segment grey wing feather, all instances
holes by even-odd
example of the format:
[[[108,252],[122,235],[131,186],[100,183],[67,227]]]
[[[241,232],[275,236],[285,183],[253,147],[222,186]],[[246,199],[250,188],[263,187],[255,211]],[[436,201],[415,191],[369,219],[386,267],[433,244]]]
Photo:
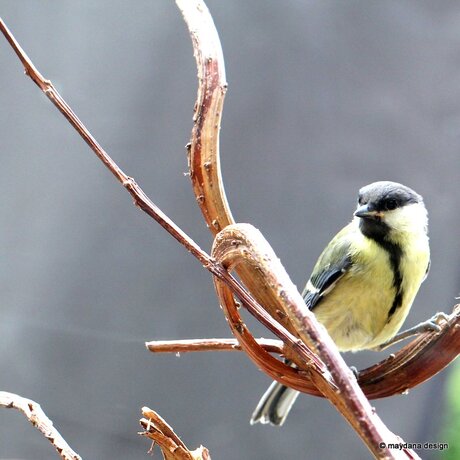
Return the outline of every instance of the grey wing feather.
[[[306,286],[302,294],[305,302],[309,309],[313,309],[334,287],[337,283],[347,272],[353,264],[351,256],[349,252],[349,242],[340,238],[340,232],[326,249],[320,257]]]

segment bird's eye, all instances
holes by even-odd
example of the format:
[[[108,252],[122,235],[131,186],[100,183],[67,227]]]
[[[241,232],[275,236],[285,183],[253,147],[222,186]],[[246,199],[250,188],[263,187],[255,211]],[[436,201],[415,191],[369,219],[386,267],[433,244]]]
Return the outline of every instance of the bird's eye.
[[[385,202],[385,209],[389,211],[396,209],[398,206],[398,204],[396,200],[394,199],[390,199]]]

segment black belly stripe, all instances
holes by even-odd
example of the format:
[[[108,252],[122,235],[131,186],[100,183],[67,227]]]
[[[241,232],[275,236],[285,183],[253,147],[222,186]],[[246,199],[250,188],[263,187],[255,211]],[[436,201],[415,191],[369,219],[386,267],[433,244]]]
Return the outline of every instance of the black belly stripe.
[[[373,240],[382,248],[387,252],[390,260],[390,264],[393,272],[393,285],[395,289],[395,296],[393,300],[392,305],[388,312],[388,322],[396,311],[402,304],[404,293],[402,286],[402,276],[400,266],[403,252],[399,244],[388,241],[385,237],[390,230],[388,226],[381,221],[362,219],[360,222],[360,229],[365,236]]]
[[[402,251],[400,246],[396,244],[392,243],[384,242],[384,244],[379,243],[388,253],[390,257],[390,262],[392,267],[393,273],[393,284],[395,288],[396,293],[391,307],[388,313],[388,320],[390,320],[395,311],[401,306],[403,298],[402,279],[400,268],[400,263],[402,256]]]

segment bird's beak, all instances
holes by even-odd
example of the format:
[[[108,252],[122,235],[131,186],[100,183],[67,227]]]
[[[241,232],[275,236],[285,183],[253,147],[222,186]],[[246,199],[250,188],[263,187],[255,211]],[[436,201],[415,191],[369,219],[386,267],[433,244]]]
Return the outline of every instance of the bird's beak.
[[[370,209],[368,205],[364,205],[362,206],[361,206],[356,210],[354,214],[355,216],[360,218],[377,219],[382,217],[383,213]]]

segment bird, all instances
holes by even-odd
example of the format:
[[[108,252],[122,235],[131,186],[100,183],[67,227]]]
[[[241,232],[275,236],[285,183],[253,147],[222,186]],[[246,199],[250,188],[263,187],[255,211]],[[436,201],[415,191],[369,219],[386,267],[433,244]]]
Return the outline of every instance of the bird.
[[[408,314],[416,295],[430,268],[430,253],[428,233],[428,215],[422,196],[407,186],[392,181],[377,181],[359,189],[357,206],[352,221],[333,238],[320,255],[302,294],[307,306],[326,329],[340,351],[380,350],[401,339],[428,330],[437,330],[438,326],[433,318],[397,335]],[[282,426],[299,392],[274,381],[262,397],[252,415],[250,423],[268,423]]]

